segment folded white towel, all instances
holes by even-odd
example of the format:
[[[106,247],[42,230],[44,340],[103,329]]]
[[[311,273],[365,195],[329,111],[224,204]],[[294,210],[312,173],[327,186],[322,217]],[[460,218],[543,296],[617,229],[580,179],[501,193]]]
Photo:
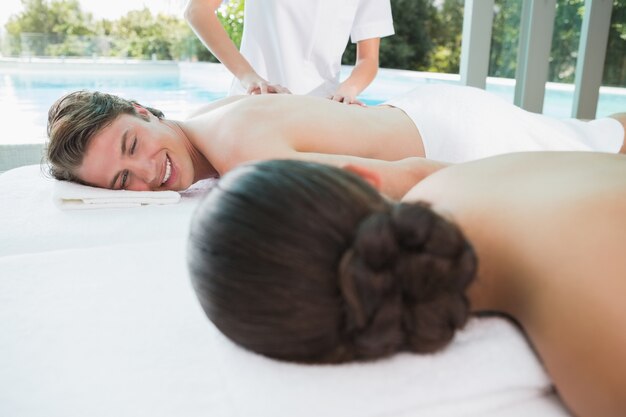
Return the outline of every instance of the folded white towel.
[[[116,208],[136,207],[149,204],[170,204],[179,202],[180,198],[180,194],[174,191],[143,191],[113,190],[93,187],[79,184],[67,181],[55,181],[53,189],[53,198],[56,205],[62,209],[83,209]]]

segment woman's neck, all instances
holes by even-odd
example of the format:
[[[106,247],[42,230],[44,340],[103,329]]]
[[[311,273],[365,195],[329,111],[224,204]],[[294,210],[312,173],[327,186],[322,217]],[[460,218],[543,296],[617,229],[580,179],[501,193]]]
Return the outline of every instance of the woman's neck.
[[[170,127],[178,133],[184,142],[185,146],[193,164],[194,172],[194,183],[201,180],[209,178],[215,178],[219,176],[218,172],[209,161],[198,149],[192,142],[186,132],[181,125],[181,123],[173,120],[168,120],[167,122]]]
[[[433,204],[432,209],[458,226],[474,249],[478,261],[476,277],[467,290],[471,311],[475,313],[486,312],[498,312],[514,316],[520,303],[520,298],[524,292],[521,285],[516,284],[520,279],[518,259],[510,249],[514,247],[514,242],[509,242],[506,237],[498,228],[486,227],[486,219],[481,215],[477,215],[471,210],[453,210],[449,207]]]
[[[483,236],[469,232],[470,239],[474,247],[478,260],[478,268],[476,278],[467,291],[472,312],[476,313],[483,312],[498,312],[514,317],[519,313],[520,300],[524,293],[522,286],[517,284],[519,275],[516,260],[507,255],[507,243],[496,238],[495,240],[490,233]]]

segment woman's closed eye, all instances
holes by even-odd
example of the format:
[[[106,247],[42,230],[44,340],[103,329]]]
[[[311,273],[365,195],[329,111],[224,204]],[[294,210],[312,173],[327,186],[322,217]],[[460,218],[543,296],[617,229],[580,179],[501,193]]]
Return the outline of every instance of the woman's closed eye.
[[[129,175],[130,175],[128,170],[126,170],[122,173],[121,178],[120,185],[120,189],[126,189],[128,182]],[[131,152],[132,154],[132,150],[131,148]]]
[[[121,188],[125,190],[128,185],[129,179],[130,174],[128,170],[125,170],[123,174],[122,175],[121,184]],[[136,149],[137,143],[137,138],[136,135],[131,146],[129,150],[129,155],[133,155]]]

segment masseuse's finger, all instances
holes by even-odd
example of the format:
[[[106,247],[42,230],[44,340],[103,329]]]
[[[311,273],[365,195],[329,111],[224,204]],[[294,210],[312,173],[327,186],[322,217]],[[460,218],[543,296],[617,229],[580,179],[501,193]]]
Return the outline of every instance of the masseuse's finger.
[[[287,88],[280,85],[275,85],[277,92],[277,93],[284,94],[292,94],[290,90]]]
[[[342,103],[344,102],[344,97],[343,95],[335,94],[329,97],[332,101],[336,101]]]
[[[353,96],[336,94],[327,98],[331,99],[331,100],[346,104],[352,104],[361,106],[366,107],[366,104],[359,100],[355,97]]]
[[[268,93],[285,94],[291,94],[291,92],[286,88],[280,85],[277,84],[273,85],[268,85]]]
[[[267,83],[262,82],[258,82],[251,85],[248,89],[248,94],[267,94]]]
[[[357,96],[350,95],[346,95],[343,102],[346,104],[352,104],[361,106],[365,106],[366,105],[355,97]]]
[[[260,94],[261,91],[259,85],[257,84],[251,84],[247,89],[246,94],[251,95],[253,95]]]
[[[365,103],[360,100],[356,98],[352,98],[352,99],[349,104],[358,105],[363,107],[367,107],[367,105]]]
[[[268,92],[268,84],[265,82],[260,81],[258,82],[254,82],[250,84],[247,90],[247,94],[252,95],[263,94],[267,94]]]

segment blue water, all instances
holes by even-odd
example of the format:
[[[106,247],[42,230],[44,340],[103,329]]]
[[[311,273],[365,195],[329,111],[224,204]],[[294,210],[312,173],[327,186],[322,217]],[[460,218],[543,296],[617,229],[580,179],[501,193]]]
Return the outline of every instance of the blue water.
[[[0,112],[3,130],[12,134],[0,137],[0,144],[29,143],[40,143],[45,141],[47,116],[48,109],[58,98],[72,91],[83,89],[103,91],[136,100],[142,104],[160,109],[170,118],[180,119],[197,107],[224,96],[226,91],[208,91],[203,87],[182,83],[176,74],[137,74],[133,75],[107,74],[92,75],[88,74],[42,74],[38,73],[16,74],[0,74]]]
[[[66,93],[80,89],[99,90],[136,100],[141,104],[162,110],[168,118],[181,119],[196,108],[224,96],[229,86],[230,77],[221,66],[201,64],[185,64],[180,71],[176,66],[166,66],[164,71],[121,66],[124,70],[93,70],[67,70],[72,68],[70,63],[65,69],[50,71],[6,71],[0,64],[0,115],[4,134],[0,138],[0,144],[41,143],[45,141],[48,109],[54,101]],[[452,79],[428,79],[405,72],[389,70],[381,70],[375,82],[362,94],[361,99],[371,106],[408,91],[415,85],[425,82],[457,82]],[[573,92],[553,90],[547,92],[543,113],[559,117],[570,117]],[[622,89],[621,94],[602,94],[599,102],[598,117],[621,111],[626,111],[626,90]],[[514,85],[489,84],[486,89],[512,102]]]

